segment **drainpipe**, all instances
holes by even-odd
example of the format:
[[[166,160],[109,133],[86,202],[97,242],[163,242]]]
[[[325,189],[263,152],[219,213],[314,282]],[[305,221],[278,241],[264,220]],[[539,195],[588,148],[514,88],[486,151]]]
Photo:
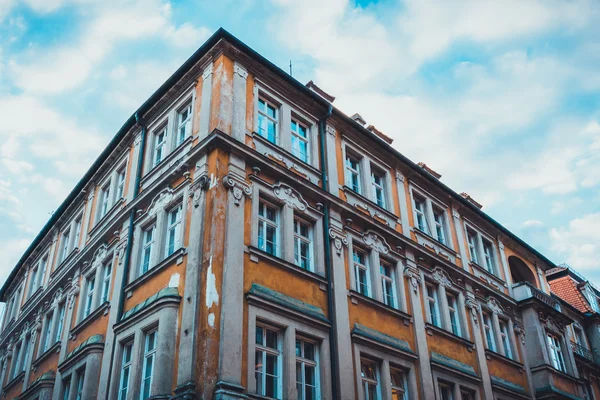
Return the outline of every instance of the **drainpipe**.
[[[130,213],[126,247],[124,255],[123,268],[123,274],[121,282],[119,303],[118,306],[116,324],[121,321],[123,314],[124,302],[125,294],[124,290],[129,272],[133,237],[135,214],[135,209],[132,209]],[[132,201],[136,199],[139,194],[140,185],[143,163],[147,132],[147,127],[137,112],[136,111],[135,117],[136,123],[142,128],[141,133],[140,152],[139,150],[136,174]],[[116,347],[116,335],[114,335],[113,340],[109,372],[112,371],[113,367]],[[106,394],[106,400],[108,400],[110,392],[107,387]]]
[[[328,314],[331,321],[331,328],[329,331],[329,336],[331,365],[332,387],[333,398],[339,398],[339,393],[337,379],[339,375],[339,367],[335,353],[337,350],[337,337],[336,332],[337,328],[335,312],[333,300],[332,269],[331,243],[329,233],[329,204],[324,204],[324,214],[323,231],[325,254],[325,266],[327,282],[328,308]],[[320,150],[321,184],[322,189],[328,193],[329,185],[326,167],[325,139],[326,135],[326,121],[332,115],[333,107],[330,103],[327,113],[319,122]]]

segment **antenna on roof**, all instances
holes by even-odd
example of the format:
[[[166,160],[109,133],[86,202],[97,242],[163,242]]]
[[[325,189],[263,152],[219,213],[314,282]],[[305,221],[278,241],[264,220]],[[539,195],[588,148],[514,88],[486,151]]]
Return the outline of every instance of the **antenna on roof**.
[[[290,76],[293,76],[292,63],[291,59],[289,65],[289,72]]]

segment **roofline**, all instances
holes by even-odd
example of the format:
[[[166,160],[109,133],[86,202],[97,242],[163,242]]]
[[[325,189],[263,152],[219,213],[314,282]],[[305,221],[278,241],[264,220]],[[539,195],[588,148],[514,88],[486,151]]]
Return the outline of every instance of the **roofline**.
[[[171,86],[184,75],[186,71],[211,49],[220,39],[225,39],[263,64],[274,73],[325,107],[333,106],[333,113],[345,122],[374,140],[381,145],[385,145],[382,139],[352,119],[347,115],[310,89],[221,27],[184,62],[144,103],[131,115],[70,193],[53,214],[19,260],[0,289],[0,301],[2,301],[6,292],[16,275],[19,269],[64,213],[70,204],[84,188],[87,183],[130,129],[136,124],[136,114],[142,116],[149,109],[151,105],[164,95]],[[423,171],[423,169],[398,151],[386,143],[383,150],[389,151],[401,161],[430,181],[449,193],[457,201],[502,231],[502,232],[549,265],[555,267],[554,263],[510,231],[484,212],[480,210],[443,183]]]

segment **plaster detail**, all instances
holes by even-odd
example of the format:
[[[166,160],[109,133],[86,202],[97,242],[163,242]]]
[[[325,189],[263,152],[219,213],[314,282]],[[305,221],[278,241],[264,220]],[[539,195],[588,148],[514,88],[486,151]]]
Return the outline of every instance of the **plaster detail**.
[[[408,277],[414,293],[417,293],[418,291],[419,286],[422,280],[419,272],[417,268],[408,266],[404,269],[404,275]]]
[[[340,232],[330,227],[329,232],[329,236],[333,239],[333,243],[336,250],[337,255],[339,256],[342,254],[342,250],[344,246],[348,246],[349,242],[347,236],[342,232]]]
[[[274,185],[273,190],[274,195],[279,199],[285,202],[289,206],[293,208],[301,211],[305,211],[308,207],[308,203],[304,200],[300,193],[288,185],[280,182],[279,182]]]
[[[448,273],[438,266],[436,266],[433,270],[433,279],[439,284],[447,288],[451,288],[453,286],[453,282]]]
[[[390,251],[390,247],[387,243],[383,237],[374,232],[369,230],[364,234],[362,235],[362,239],[365,244],[370,247],[374,250],[387,255]]]
[[[492,297],[489,297],[487,301],[487,306],[493,314],[501,315],[504,313],[504,309],[496,299]]]
[[[234,198],[234,203],[237,207],[240,205],[243,197],[245,196],[251,199],[252,195],[252,191],[250,185],[238,178],[233,176],[232,174],[228,174],[223,177],[223,185],[230,190]]]

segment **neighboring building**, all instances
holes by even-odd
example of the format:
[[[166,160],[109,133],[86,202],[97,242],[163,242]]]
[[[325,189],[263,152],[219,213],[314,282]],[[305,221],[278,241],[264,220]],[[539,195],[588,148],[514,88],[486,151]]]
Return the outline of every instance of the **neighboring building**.
[[[466,194],[458,194],[439,181],[440,175],[424,164],[414,164],[391,147],[391,140],[357,115],[349,117],[330,105],[334,99],[311,82],[304,86],[225,31],[219,30],[133,114],[29,247],[0,291],[0,300],[8,304],[0,335],[2,398],[14,399],[178,399],[207,398],[394,399],[600,399],[594,366],[571,350],[571,323],[591,327],[595,318],[551,295],[545,273],[557,266],[481,211],[481,206]],[[587,337],[594,348],[597,339],[590,330]]]

